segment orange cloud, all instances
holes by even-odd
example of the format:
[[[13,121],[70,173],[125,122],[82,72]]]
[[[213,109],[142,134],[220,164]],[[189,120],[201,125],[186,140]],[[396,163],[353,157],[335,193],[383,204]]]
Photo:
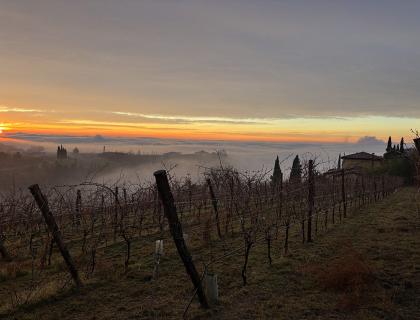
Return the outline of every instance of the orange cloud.
[[[375,136],[381,139],[386,139],[389,135],[396,136],[404,136],[408,134],[410,128],[415,128],[418,119],[412,118],[369,117],[335,118],[239,118],[212,116],[190,116],[135,113],[120,111],[103,112],[92,110],[88,110],[84,112],[58,112],[28,107],[14,107],[0,106],[0,113],[1,117],[0,130],[4,132],[18,132],[48,134],[83,135],[96,135],[168,138],[194,140],[227,140],[250,141],[291,142],[356,142],[360,137],[369,136]]]

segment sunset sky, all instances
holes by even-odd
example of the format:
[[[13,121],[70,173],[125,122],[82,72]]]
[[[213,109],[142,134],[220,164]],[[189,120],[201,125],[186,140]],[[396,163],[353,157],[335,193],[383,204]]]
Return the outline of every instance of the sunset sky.
[[[116,1],[0,0],[0,132],[3,137],[16,132],[51,134],[173,138],[182,139],[305,142],[354,142],[365,135],[385,139],[390,135],[410,137],[410,129],[420,128],[420,1],[344,1],[207,0],[120,0]]]

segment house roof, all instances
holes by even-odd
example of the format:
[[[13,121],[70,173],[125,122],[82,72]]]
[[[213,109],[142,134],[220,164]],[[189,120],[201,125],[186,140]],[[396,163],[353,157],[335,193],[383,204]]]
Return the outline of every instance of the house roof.
[[[355,160],[368,160],[370,161],[374,160],[378,161],[383,159],[383,157],[372,154],[365,152],[360,152],[356,153],[348,155],[342,157],[342,159]]]
[[[345,174],[359,174],[363,169],[363,168],[359,166],[355,166],[355,167],[345,169],[330,169],[322,175],[327,176],[340,176],[342,175],[342,171],[344,170]]]

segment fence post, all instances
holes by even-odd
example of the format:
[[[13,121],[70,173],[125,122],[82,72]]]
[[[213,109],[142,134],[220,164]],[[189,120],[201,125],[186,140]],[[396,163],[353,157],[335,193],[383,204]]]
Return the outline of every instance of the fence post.
[[[285,231],[284,248],[284,255],[286,256],[288,253],[288,247],[289,235],[290,221],[290,217],[288,217],[286,221]]]
[[[341,171],[341,188],[342,194],[343,210],[343,214],[344,218],[346,218],[347,208],[346,198],[345,185],[345,171],[343,168]]]
[[[362,205],[365,205],[366,200],[366,196],[365,183],[364,174],[362,174],[361,177],[361,186],[362,192],[361,190],[362,196]]]
[[[276,227],[277,225],[276,235],[278,232],[278,223],[280,220],[282,216],[283,198],[283,174],[281,170],[280,169],[279,180],[279,184],[278,197],[279,201],[278,206],[278,211],[277,209],[278,214],[276,218]]]
[[[309,160],[308,171],[308,209],[307,236],[307,242],[312,242],[312,217],[314,209],[314,179],[313,164],[313,160]]]
[[[218,235],[220,239],[222,238],[220,226],[219,217],[218,207],[217,200],[215,196],[213,188],[211,182],[210,178],[207,178],[206,181],[208,185],[209,189],[209,192],[211,197],[213,209],[214,209]]]
[[[79,275],[72,258],[68,250],[63,241],[61,232],[58,226],[52,213],[49,208],[48,202],[46,198],[42,193],[38,185],[36,184],[29,187],[29,189],[35,200],[52,235],[57,246],[58,247],[70,273],[77,287],[80,288],[82,285]]]
[[[385,197],[385,180],[384,175],[381,176],[382,188],[382,199],[386,198]]]
[[[80,226],[81,222],[81,201],[82,203],[81,196],[81,190],[78,189],[77,191],[76,198],[76,225]]]
[[[415,144],[415,146],[420,156],[420,138],[418,137],[414,139],[413,140]]]
[[[11,258],[4,244],[3,236],[0,233],[0,254],[4,260],[9,261],[7,260],[11,260]]]
[[[116,242],[117,235],[118,231],[118,221],[119,213],[118,215],[119,209],[119,189],[117,185],[115,188],[115,192],[114,197],[115,195],[114,212],[114,222],[113,220],[114,226],[113,237],[113,241]]]
[[[374,190],[374,202],[378,201],[377,200],[377,183],[375,175],[373,178]]]
[[[171,190],[169,184],[166,172],[165,170],[160,170],[153,173],[156,180],[157,187],[161,201],[162,201],[164,209],[164,213],[169,223],[170,231],[179,254],[183,262],[187,272],[190,277],[193,284],[196,289],[199,300],[202,307],[207,309],[209,306],[201,282],[199,275],[192,260],[192,258],[185,243],[183,236],[182,226],[179,221],[176,208]]]
[[[333,187],[332,194],[332,203],[333,201],[332,208],[332,224],[335,224],[335,215],[336,199],[336,195],[335,197],[336,191],[336,183],[335,174],[333,174],[333,184],[332,182]]]

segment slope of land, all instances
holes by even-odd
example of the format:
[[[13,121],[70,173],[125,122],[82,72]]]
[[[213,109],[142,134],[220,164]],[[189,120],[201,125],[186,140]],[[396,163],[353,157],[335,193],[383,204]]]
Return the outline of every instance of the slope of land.
[[[242,286],[241,270],[243,255],[230,256],[212,268],[219,276],[220,303],[209,311],[199,309],[197,301],[193,302],[187,314],[187,318],[244,319],[266,318],[280,319],[420,319],[420,216],[415,201],[416,189],[405,187],[384,200],[351,213],[346,219],[326,229],[319,227],[319,233],[313,243],[302,245],[298,229],[290,239],[290,253],[286,258],[282,254],[283,243],[281,237],[272,244],[272,266],[267,262],[267,249],[264,244],[256,246],[251,251],[248,272],[248,285]],[[180,319],[191,296],[191,285],[179,259],[174,251],[164,257],[161,266],[161,273],[159,281],[150,281],[151,270],[140,258],[130,266],[130,270],[127,274],[111,271],[101,274],[101,281],[89,283],[79,292],[65,291],[53,298],[45,299],[35,304],[20,307],[13,312],[1,317],[9,319]],[[114,247],[116,257],[123,254]],[[142,249],[134,246],[133,251]]]

